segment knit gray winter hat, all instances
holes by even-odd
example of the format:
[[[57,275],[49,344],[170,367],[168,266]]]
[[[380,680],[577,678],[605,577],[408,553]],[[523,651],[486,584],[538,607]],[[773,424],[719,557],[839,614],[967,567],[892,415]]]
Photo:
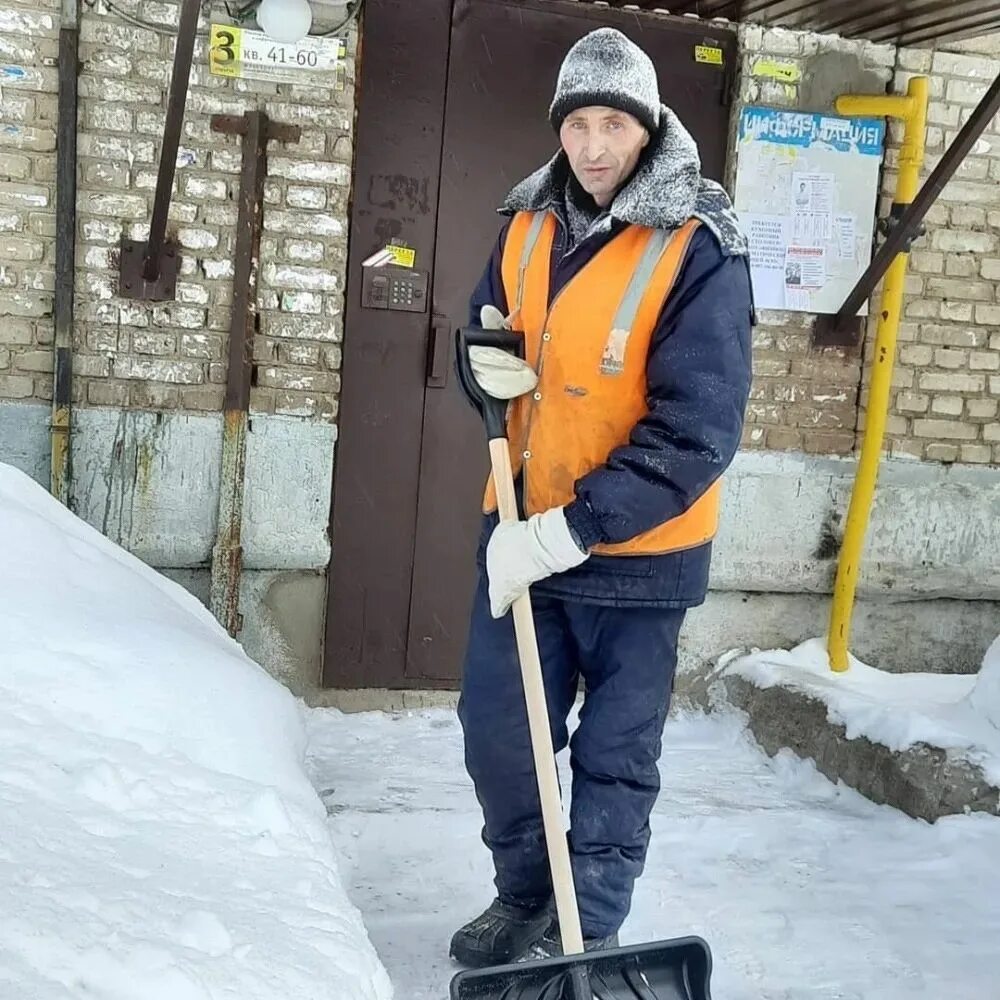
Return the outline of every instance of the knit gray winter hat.
[[[634,115],[652,135],[657,132],[660,122],[660,102],[657,77],[654,65],[648,55],[622,33],[612,28],[600,28],[583,37],[569,50],[560,69],[555,96],[549,111],[550,122],[557,131],[570,113],[584,107],[609,107]]]

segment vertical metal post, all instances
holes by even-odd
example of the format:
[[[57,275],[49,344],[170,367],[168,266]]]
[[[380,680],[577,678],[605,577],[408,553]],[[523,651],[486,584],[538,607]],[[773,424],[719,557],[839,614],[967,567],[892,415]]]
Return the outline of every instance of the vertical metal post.
[[[50,437],[50,490],[55,497],[68,506],[70,501],[71,483],[72,360],[74,323],[77,138],[79,13],[78,0],[63,0],[60,19],[56,186],[56,248],[54,314],[55,324],[53,367],[54,380]]]
[[[239,612],[239,597],[242,568],[242,515],[245,480],[246,441],[253,366],[254,336],[258,327],[257,288],[262,221],[264,184],[267,172],[266,142],[271,138],[289,142],[298,141],[299,127],[271,124],[266,114],[258,111],[245,114],[242,118],[230,116],[213,116],[213,131],[242,135],[242,168],[234,268],[234,294],[229,342],[227,383],[225,399],[221,474],[216,544],[213,549],[210,604],[212,612],[234,638],[242,628],[242,616]]]
[[[172,71],[149,237],[145,243],[124,239],[121,244],[120,295],[127,298],[154,300],[173,299],[179,260],[176,247],[166,239],[166,230],[176,168],[177,153],[181,136],[195,41],[202,0],[183,0],[181,9]]]

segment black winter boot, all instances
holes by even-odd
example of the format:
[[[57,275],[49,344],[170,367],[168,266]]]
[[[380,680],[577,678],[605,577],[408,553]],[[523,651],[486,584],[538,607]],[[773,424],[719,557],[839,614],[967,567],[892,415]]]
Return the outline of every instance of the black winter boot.
[[[480,968],[511,963],[523,957],[540,938],[550,922],[552,916],[546,906],[533,909],[506,904],[498,899],[481,915],[461,928],[451,940],[450,956],[465,967]]]
[[[563,953],[560,931],[558,921],[553,919],[540,937],[531,949],[531,958],[540,960],[548,958],[561,957]],[[586,952],[609,950],[619,947],[619,938],[617,933],[604,938],[589,938],[584,940],[584,948]]]

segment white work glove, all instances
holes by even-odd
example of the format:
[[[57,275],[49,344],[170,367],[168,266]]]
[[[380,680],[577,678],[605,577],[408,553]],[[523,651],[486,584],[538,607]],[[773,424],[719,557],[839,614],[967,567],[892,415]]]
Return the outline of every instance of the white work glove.
[[[538,383],[537,373],[525,360],[499,348],[474,346],[469,349],[470,365],[477,382],[484,391],[494,398],[510,400],[533,391]],[[481,308],[481,325],[483,329],[509,329],[509,323],[495,306],[488,305]]]
[[[502,522],[493,532],[487,547],[486,559],[492,617],[499,619],[505,615],[516,598],[525,593],[532,584],[579,566],[589,557],[589,553],[581,548],[572,535],[565,517],[563,507],[556,507],[530,517],[526,522]]]

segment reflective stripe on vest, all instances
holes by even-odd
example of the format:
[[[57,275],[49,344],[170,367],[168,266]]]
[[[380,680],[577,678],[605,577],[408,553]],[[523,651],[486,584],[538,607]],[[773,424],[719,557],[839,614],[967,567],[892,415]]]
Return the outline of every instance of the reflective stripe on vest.
[[[540,374],[536,392],[511,404],[507,430],[515,475],[522,472],[525,513],[529,515],[573,501],[575,481],[606,461],[614,449],[628,443],[631,429],[647,412],[646,363],[660,312],[673,287],[697,223],[694,219],[673,234],[631,225],[612,238],[549,303],[550,260],[557,222],[550,213],[519,213],[510,224],[501,269],[508,303],[513,303],[511,326],[525,334],[525,356]],[[611,555],[652,555],[694,547],[712,539],[717,531],[721,483],[717,482],[684,513],[624,543],[598,546],[593,551]],[[496,510],[492,480],[487,487],[483,510]]]

